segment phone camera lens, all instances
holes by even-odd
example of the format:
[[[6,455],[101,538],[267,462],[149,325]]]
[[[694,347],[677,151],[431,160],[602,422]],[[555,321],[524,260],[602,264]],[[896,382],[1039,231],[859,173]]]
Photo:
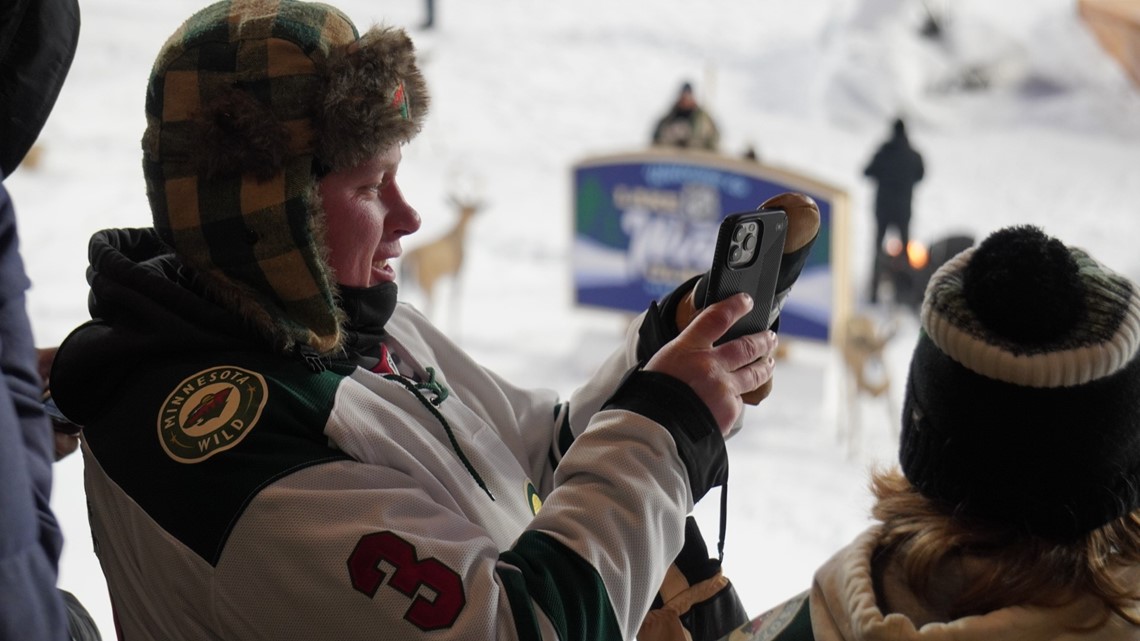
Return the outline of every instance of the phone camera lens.
[[[735,245],[731,247],[729,258],[730,264],[734,264],[739,263],[743,255],[743,252],[739,246]]]
[[[756,242],[756,236],[749,233],[741,242],[741,246],[743,247],[744,251],[751,252],[755,246]]]
[[[742,242],[748,233],[746,225],[740,225],[735,228],[733,240],[737,242]]]

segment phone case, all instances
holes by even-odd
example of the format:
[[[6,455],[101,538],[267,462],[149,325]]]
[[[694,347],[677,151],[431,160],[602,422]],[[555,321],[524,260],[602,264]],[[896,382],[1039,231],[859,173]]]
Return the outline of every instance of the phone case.
[[[787,227],[787,214],[781,209],[767,209],[728,215],[722,222],[719,228],[713,263],[705,290],[703,307],[741,292],[749,292],[755,301],[753,309],[729,329],[717,344],[748,334],[766,330],[774,301],[775,290]],[[741,229],[755,229],[755,251],[747,261],[734,260],[734,253],[746,248],[747,232],[741,237]]]

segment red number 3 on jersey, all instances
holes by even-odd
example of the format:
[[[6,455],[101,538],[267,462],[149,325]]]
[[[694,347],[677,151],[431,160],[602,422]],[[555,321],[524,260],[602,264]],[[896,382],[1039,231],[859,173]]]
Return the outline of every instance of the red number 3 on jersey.
[[[451,627],[467,603],[459,574],[434,558],[418,559],[415,547],[395,534],[386,531],[365,535],[358,542],[348,561],[349,574],[354,588],[372,599],[388,575],[378,567],[382,560],[396,568],[387,584],[411,599],[411,604],[404,614],[405,619],[425,631]],[[422,585],[435,592],[435,599],[430,599],[417,593]]]

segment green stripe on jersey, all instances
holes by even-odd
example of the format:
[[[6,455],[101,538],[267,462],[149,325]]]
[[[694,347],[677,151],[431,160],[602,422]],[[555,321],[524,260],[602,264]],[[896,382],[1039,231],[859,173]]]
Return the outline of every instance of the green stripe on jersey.
[[[497,570],[510,603],[515,621],[515,625],[519,641],[541,641],[541,632],[522,573],[514,569],[500,566]]]
[[[558,436],[558,447],[560,456],[564,456],[574,441],[574,436],[571,429],[570,418],[570,408],[568,402],[559,406],[562,411],[562,421]]]
[[[526,594],[510,593],[523,588],[515,582],[505,583],[520,632],[520,638],[526,638],[522,629],[536,627],[533,612],[525,613],[519,612],[518,602],[528,598],[538,605],[552,622],[562,641],[605,641],[621,639],[620,630],[605,587],[597,571],[575,552],[546,534],[535,532],[525,532],[512,549],[499,555],[502,561],[519,569],[524,581]]]

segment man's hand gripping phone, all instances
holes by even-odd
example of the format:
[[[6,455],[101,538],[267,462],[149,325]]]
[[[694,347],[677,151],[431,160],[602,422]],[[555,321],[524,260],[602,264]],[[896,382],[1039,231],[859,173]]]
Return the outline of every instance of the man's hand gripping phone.
[[[711,411],[722,434],[727,436],[743,410],[743,397],[769,386],[775,362],[774,356],[778,341],[776,334],[769,330],[743,336],[720,345],[713,344],[753,307],[752,297],[746,294],[738,294],[703,309],[693,317],[676,338],[663,346],[646,364],[645,370],[667,374],[689,385]]]

